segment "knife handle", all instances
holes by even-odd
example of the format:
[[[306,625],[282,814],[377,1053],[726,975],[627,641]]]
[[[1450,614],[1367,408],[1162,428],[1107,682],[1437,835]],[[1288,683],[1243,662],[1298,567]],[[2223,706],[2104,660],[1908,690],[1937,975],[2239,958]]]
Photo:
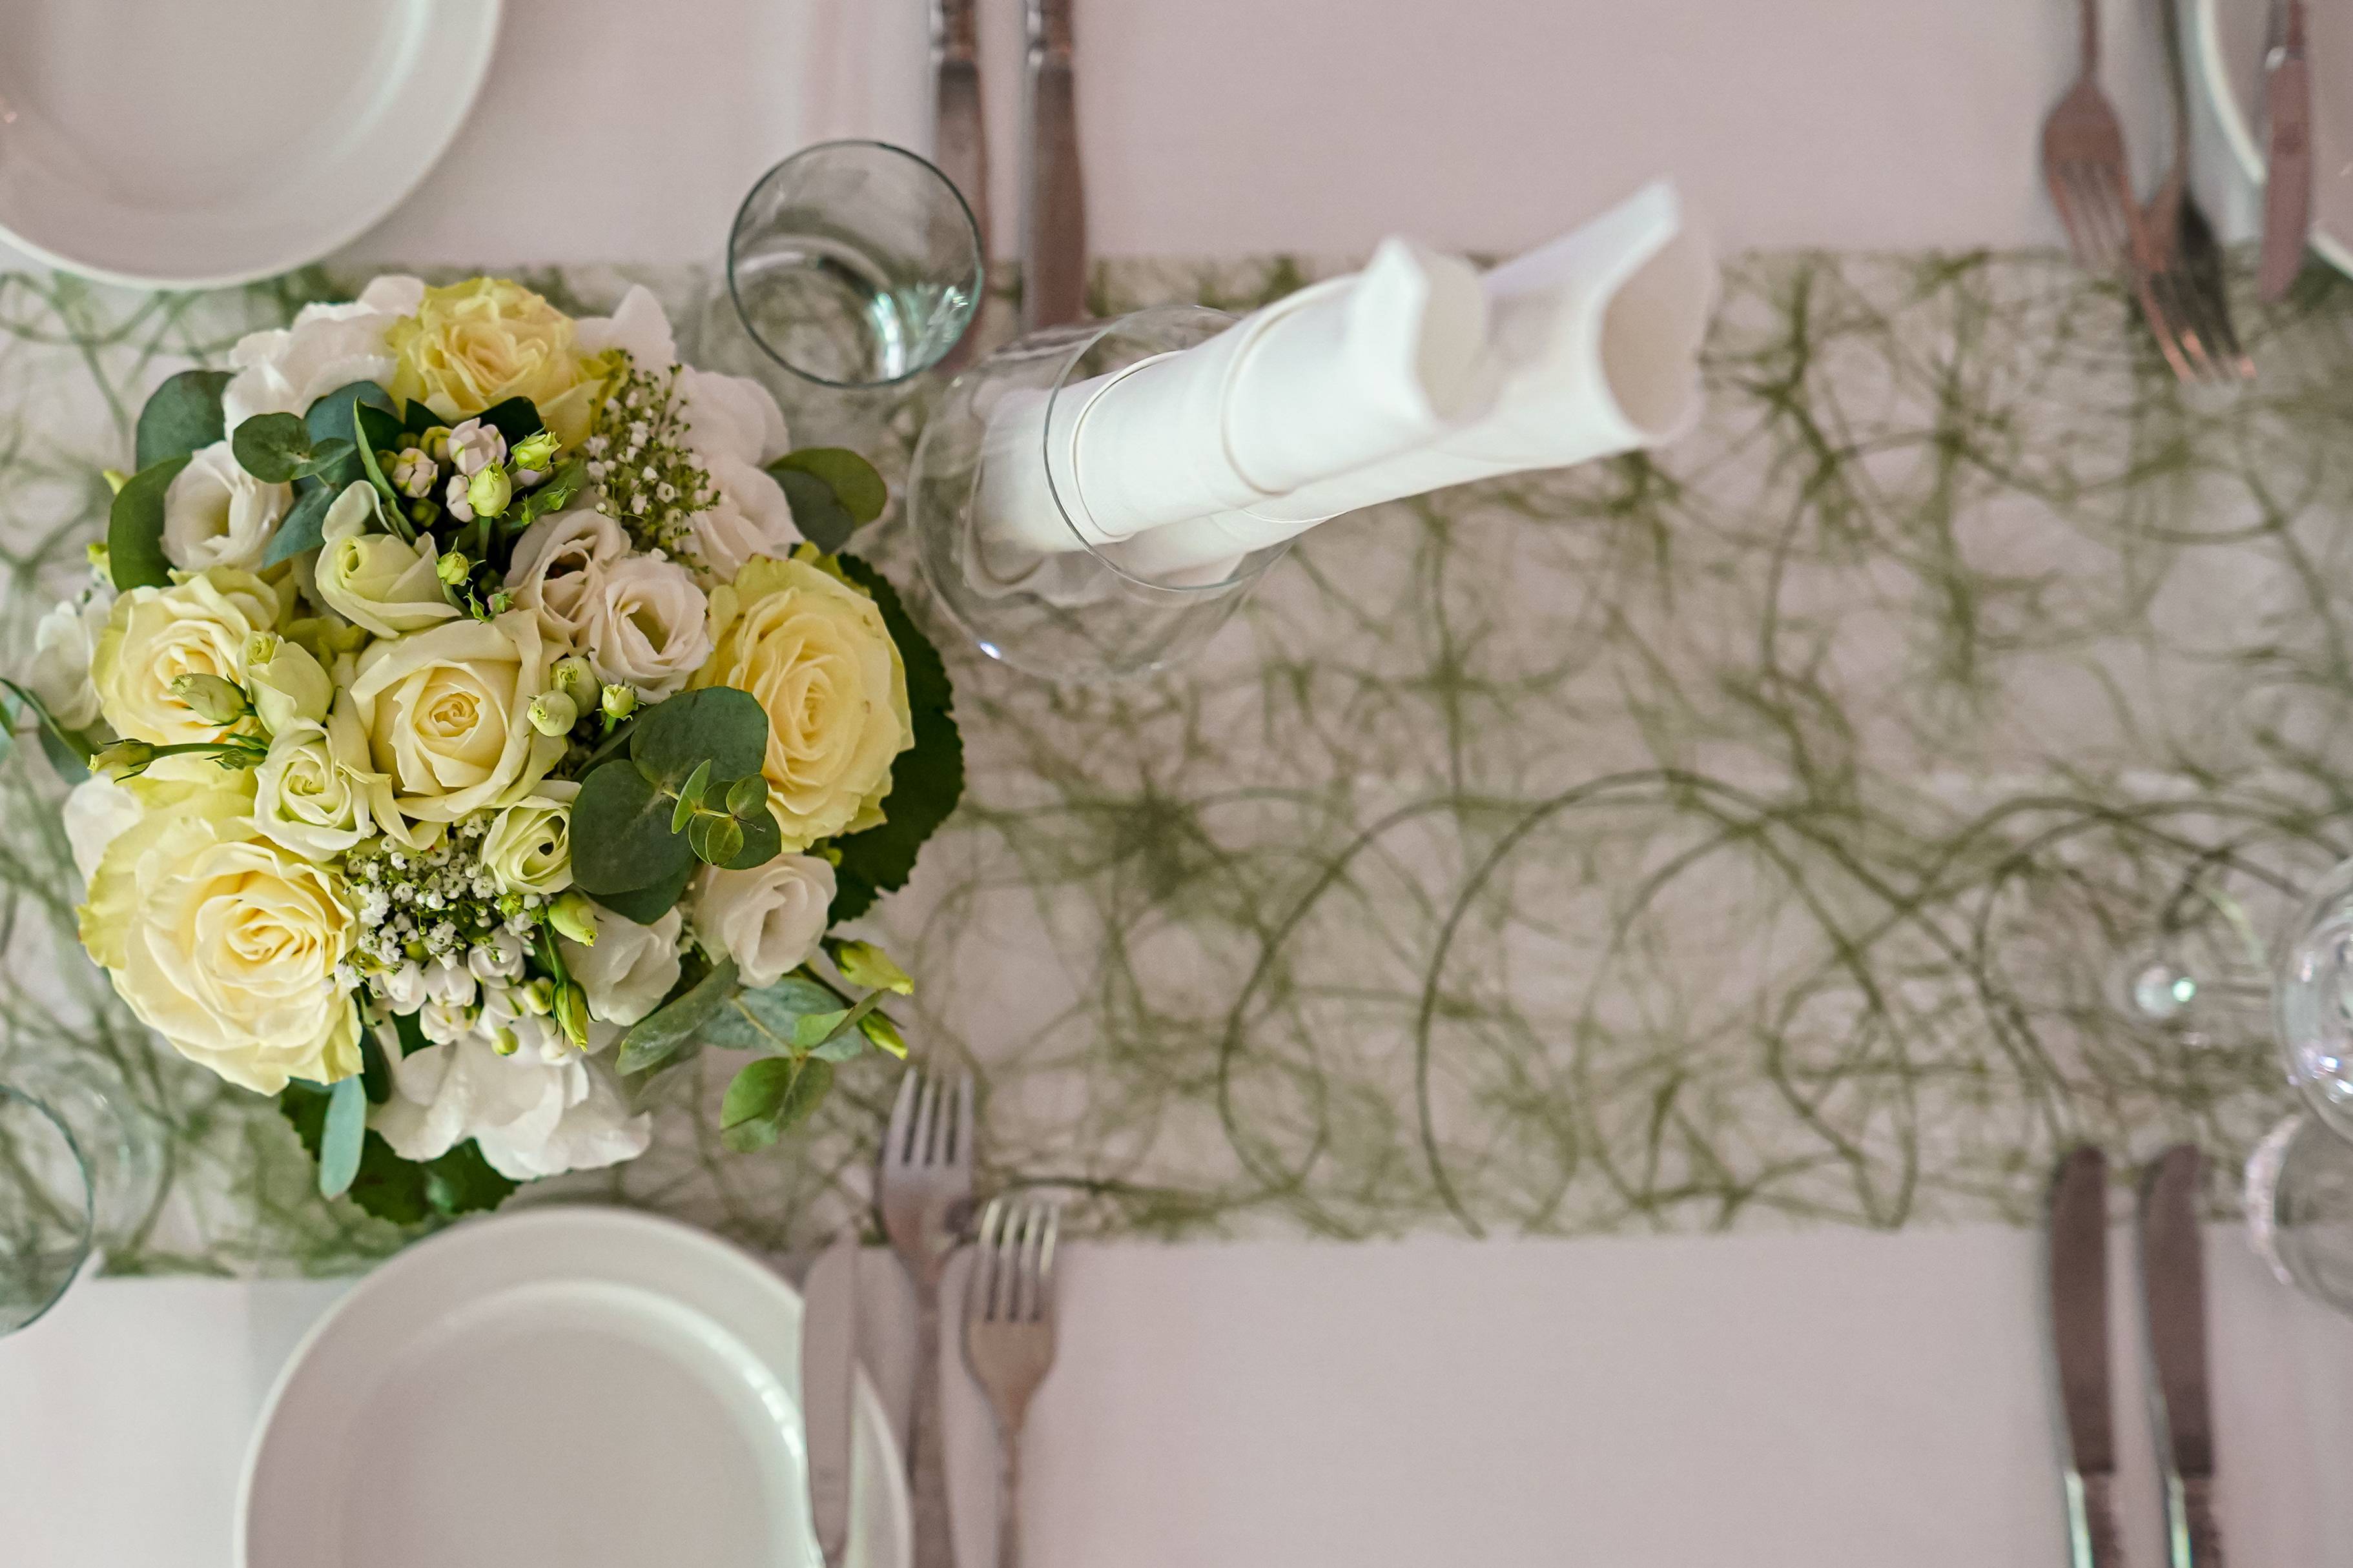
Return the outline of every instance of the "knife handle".
[[[2214,1482],[2211,1477],[2168,1477],[2169,1550],[2173,1568],[2223,1568],[2224,1560],[2220,1527],[2214,1506]]]
[[[2073,1568],[2123,1568],[2125,1559],[2113,1492],[2114,1478],[2108,1475],[2084,1476],[2071,1471],[2066,1479]]]
[[[1041,60],[1067,67],[1071,62],[1073,51],[1072,5],[1070,0],[1029,0],[1027,8],[1027,36],[1033,65]]]
[[[931,38],[934,63],[967,64],[976,62],[977,47],[976,0],[933,0],[931,14]]]

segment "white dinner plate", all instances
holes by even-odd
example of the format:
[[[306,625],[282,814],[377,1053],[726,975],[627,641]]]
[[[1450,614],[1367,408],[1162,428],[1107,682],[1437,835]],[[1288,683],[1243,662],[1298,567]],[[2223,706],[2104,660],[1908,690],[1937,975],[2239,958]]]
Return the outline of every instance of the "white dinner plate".
[[[2340,271],[2353,273],[2353,10],[2338,0],[2316,0],[2307,6],[2307,50],[2311,75],[2313,163],[2311,244],[2321,256]],[[2272,0],[2181,0],[2188,7],[2191,38],[2203,84],[2237,164],[2260,186],[2266,165],[2262,93]]]
[[[419,1244],[366,1277],[314,1327],[278,1379],[249,1450],[236,1522],[237,1561],[246,1568],[821,1568],[807,1510],[798,1368],[802,1301],[776,1275],[732,1246],[679,1223],[612,1208],[549,1207],[469,1223]],[[876,1395],[861,1378],[856,1404],[851,1565],[906,1568],[911,1535],[898,1457]]]
[[[40,260],[97,279],[159,287],[216,287],[275,274],[319,259],[367,229],[407,195],[451,142],[482,82],[498,30],[499,0],[0,0],[0,235]]]

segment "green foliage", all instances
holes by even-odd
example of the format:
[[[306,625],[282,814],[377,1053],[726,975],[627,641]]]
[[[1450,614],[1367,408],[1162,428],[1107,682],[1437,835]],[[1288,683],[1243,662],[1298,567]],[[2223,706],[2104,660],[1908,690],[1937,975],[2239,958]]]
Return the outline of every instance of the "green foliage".
[[[888,503],[888,487],[872,465],[854,451],[837,447],[812,447],[788,453],[765,469],[784,491],[801,535],[828,553],[839,551],[860,525],[878,518]]]
[[[431,429],[445,423],[422,399],[407,402],[402,412],[404,427],[411,436],[419,436]]]
[[[110,512],[108,551],[110,571],[116,588],[126,591],[135,587],[170,585],[170,563],[162,547],[165,497],[170,485],[190,460],[181,455],[142,468],[115,494]]]
[[[729,1085],[723,1100],[721,1122],[723,1139],[729,1148],[744,1152],[773,1145],[783,1133],[808,1118],[830,1090],[834,1070],[830,1062],[812,1057],[787,1058],[764,1057],[747,1064]]]
[[[511,447],[543,429],[544,425],[533,401],[525,397],[513,397],[503,401],[487,409],[479,416],[484,424],[498,429]]]
[[[331,496],[366,476],[358,453],[362,440],[355,415],[355,404],[389,414],[394,404],[390,395],[371,382],[354,382],[339,388],[314,401],[304,416],[304,423],[315,445],[337,440],[352,443],[353,449],[338,461],[299,481],[302,487],[323,486]]]
[[[593,895],[596,902],[615,913],[641,925],[652,925],[675,908],[693,877],[698,864],[689,852],[670,876],[649,887],[615,893]]]
[[[383,471],[376,454],[379,449],[396,450],[406,443],[406,434],[397,417],[387,410],[355,402],[351,414],[356,429],[357,458],[362,474],[375,487],[389,507],[397,510],[405,506],[406,499],[394,488]]]
[[[706,804],[714,787],[728,795],[736,780],[758,775],[768,735],[766,714],[747,692],[718,687],[680,694],[644,710],[629,732],[629,760],[610,760],[589,773],[573,809],[574,874],[581,889],[616,911],[645,923],[638,910],[651,908],[656,919],[676,902],[698,859],[733,869],[749,869],[772,860],[781,848],[781,830],[764,805],[754,815],[741,818]]]
[[[685,840],[670,825],[670,805],[647,775],[629,761],[614,758],[588,773],[574,804],[571,821],[574,879],[582,890],[604,902],[610,896],[655,888],[691,872],[692,855]]]
[[[314,481],[308,481],[299,489],[295,504],[282,521],[264,555],[264,565],[273,565],[301,553],[323,546],[323,525],[327,513],[340,490]]]
[[[37,724],[41,748],[62,781],[69,784],[79,784],[90,776],[88,764],[94,749],[88,737],[61,726],[37,695],[14,681],[0,679],[0,759],[4,759],[15,743],[15,731],[27,716]]]
[[[672,795],[682,790],[698,769],[707,767],[709,779],[723,784],[761,771],[768,738],[768,721],[757,700],[748,693],[727,687],[712,687],[681,693],[643,710],[632,732],[628,750],[637,768],[652,785]]]
[[[798,1021],[806,1016],[839,1011],[842,1000],[824,985],[800,975],[788,975],[769,987],[744,991],[726,999],[702,1027],[705,1043],[724,1048],[757,1051],[765,1054],[790,1054]]]
[[[621,1040],[616,1068],[625,1074],[649,1069],[672,1057],[720,1009],[735,989],[739,976],[733,960],[724,960],[685,986],[658,1010],[630,1028]]]
[[[343,1194],[368,1215],[398,1226],[413,1226],[433,1218],[452,1219],[468,1213],[495,1209],[518,1184],[497,1173],[470,1141],[431,1161],[419,1163],[400,1159],[380,1135],[369,1130],[362,1142],[356,1171]],[[280,1096],[278,1105],[313,1160],[320,1158],[332,1095],[313,1086],[295,1084]]]
[[[892,789],[883,805],[887,819],[878,826],[833,841],[841,857],[833,916],[837,922],[850,921],[871,909],[880,894],[902,888],[913,868],[922,846],[951,815],[962,795],[965,777],[962,742],[952,713],[953,691],[940,654],[915,626],[890,584],[880,573],[853,556],[837,558],[845,575],[872,595],[905,665],[915,744],[893,763]]]
[[[239,426],[230,437],[233,455],[246,471],[267,483],[288,483],[305,476],[322,476],[352,457],[355,443],[341,437],[315,438],[304,419],[290,414],[278,413],[252,416]]]
[[[216,370],[191,369],[168,377],[147,400],[138,418],[134,442],[134,467],[142,469],[174,458],[185,457],[223,438],[225,432],[222,396],[232,373]]]
[[[365,1119],[368,1099],[362,1078],[355,1076],[341,1079],[330,1089],[318,1159],[318,1184],[321,1194],[330,1199],[341,1195],[350,1188],[360,1166],[364,1139],[367,1131]]]

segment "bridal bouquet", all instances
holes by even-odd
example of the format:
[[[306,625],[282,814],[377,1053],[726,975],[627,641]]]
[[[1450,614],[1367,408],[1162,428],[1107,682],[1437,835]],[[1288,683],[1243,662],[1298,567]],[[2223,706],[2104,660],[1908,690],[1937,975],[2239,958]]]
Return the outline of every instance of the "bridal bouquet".
[[[789,448],[780,410],[757,384],[681,366],[659,303],[636,289],[610,318],[573,320],[514,282],[481,278],[442,289],[386,276],[350,304],[309,306],[288,329],[247,336],[224,371],[185,371],[144,406],[90,590],[41,622],[32,668],[0,699],[71,778],[65,828],[88,889],[79,938],[131,1009],[187,1058],[280,1103],[319,1160],[322,1188],[401,1221],[497,1204],[517,1182],[631,1159],[648,1145],[650,1119],[634,1108],[642,1074],[704,1045],[753,1052],[727,1089],[722,1124],[733,1147],[765,1146],[822,1100],[837,1060],[904,1047],[879,1002],[913,985],[879,948],[828,934],[902,881],[962,789],[946,675],[881,575],[835,549],[887,499],[879,475],[849,451]]]

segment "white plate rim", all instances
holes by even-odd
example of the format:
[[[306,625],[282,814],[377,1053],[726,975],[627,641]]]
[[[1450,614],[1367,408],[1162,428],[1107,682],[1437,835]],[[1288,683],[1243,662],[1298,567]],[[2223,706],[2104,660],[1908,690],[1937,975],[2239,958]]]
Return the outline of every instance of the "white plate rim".
[[[278,1371],[254,1422],[242,1461],[233,1516],[231,1563],[237,1568],[248,1568],[248,1510],[264,1443],[280,1403],[315,1346],[359,1299],[390,1273],[425,1267],[413,1260],[434,1256],[439,1243],[490,1228],[554,1224],[608,1224],[651,1233],[700,1250],[728,1268],[755,1275],[762,1283],[805,1310],[803,1293],[746,1250],[702,1228],[660,1215],[596,1204],[550,1203],[511,1213],[495,1213],[463,1221],[413,1244],[360,1278],[308,1328]],[[855,1405],[860,1425],[871,1426],[886,1460],[883,1493],[901,1551],[883,1568],[907,1568],[913,1540],[911,1504],[903,1483],[904,1461],[879,1394],[862,1367],[856,1375]]]
[[[456,110],[435,133],[414,143],[425,153],[404,181],[386,182],[377,201],[359,217],[303,244],[304,254],[289,254],[256,266],[214,274],[136,273],[76,259],[58,247],[37,242],[0,220],[0,238],[37,263],[95,282],[151,290],[192,291],[231,288],[279,276],[325,258],[375,226],[414,194],[438,163],[471,116],[495,56],[505,0],[477,0],[459,10],[437,4],[434,13],[460,18],[458,40],[467,52],[455,67],[463,72],[463,90],[452,100]]]
[[[2223,58],[2220,29],[2220,6],[2225,0],[2194,0],[2193,36],[2203,87],[2232,155],[2246,177],[2260,189],[2267,181],[2267,159],[2232,78],[2231,63]],[[2316,219],[2309,236],[2309,243],[2334,268],[2353,275],[2353,245],[2325,231]]]

